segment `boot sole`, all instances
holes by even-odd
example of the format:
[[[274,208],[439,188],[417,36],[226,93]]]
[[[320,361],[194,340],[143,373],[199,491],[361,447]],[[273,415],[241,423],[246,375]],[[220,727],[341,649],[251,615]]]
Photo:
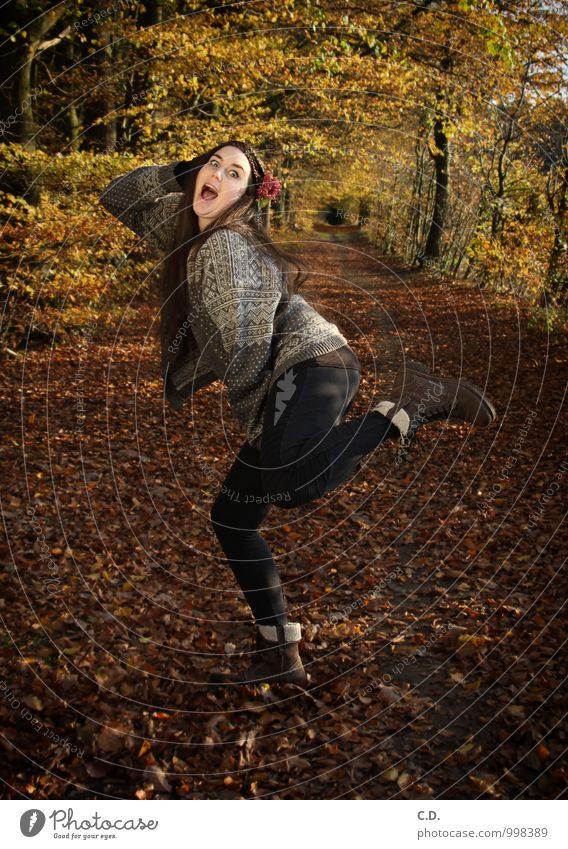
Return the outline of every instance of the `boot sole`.
[[[305,689],[309,687],[309,681],[303,681],[281,680],[269,681],[265,680],[263,681],[233,681],[211,682],[201,685],[201,690],[211,692],[221,690],[228,688],[242,688],[246,686],[253,687],[259,687],[266,684],[272,688],[277,687],[283,687],[292,686]]]
[[[244,679],[240,679],[236,676],[221,678],[221,676],[211,676],[206,684],[210,687],[221,687],[229,685],[241,686],[246,685],[258,686],[264,684],[274,685],[289,684],[294,684],[300,686],[305,686],[309,683],[307,676],[297,676],[295,677],[283,675],[281,676],[276,676],[250,680]]]

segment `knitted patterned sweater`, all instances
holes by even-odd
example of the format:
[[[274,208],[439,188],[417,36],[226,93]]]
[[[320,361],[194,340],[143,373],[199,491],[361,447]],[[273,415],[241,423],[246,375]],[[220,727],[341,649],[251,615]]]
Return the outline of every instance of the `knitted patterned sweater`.
[[[348,343],[337,327],[324,318],[299,294],[293,294],[274,324],[275,313],[282,296],[286,296],[285,283],[276,263],[241,234],[223,228],[213,232],[194,257],[188,260],[186,284],[189,288],[190,313],[180,325],[180,334],[189,326],[200,349],[176,360],[173,372],[164,372],[166,398],[178,410],[187,397],[218,379],[224,382],[231,408],[245,432],[248,443],[257,445],[262,431],[263,414],[267,396],[274,382],[286,371],[301,361],[339,349]],[[169,249],[176,216],[184,196],[174,172],[175,163],[159,166],[141,166],[111,182],[99,198],[103,206],[138,235],[163,253]]]

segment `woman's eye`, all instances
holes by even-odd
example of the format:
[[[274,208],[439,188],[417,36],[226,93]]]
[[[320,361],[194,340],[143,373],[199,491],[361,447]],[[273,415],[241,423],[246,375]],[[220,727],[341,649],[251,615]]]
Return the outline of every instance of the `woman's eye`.
[[[236,178],[240,177],[239,176],[238,172],[237,172],[234,170],[231,172],[230,173],[235,175]],[[215,160],[213,160],[209,163],[212,165],[216,165],[220,164]]]

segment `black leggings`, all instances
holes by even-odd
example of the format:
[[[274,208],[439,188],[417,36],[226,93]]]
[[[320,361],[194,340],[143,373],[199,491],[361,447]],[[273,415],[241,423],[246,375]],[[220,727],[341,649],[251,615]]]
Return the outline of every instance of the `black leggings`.
[[[215,533],[257,622],[264,624],[283,624],[287,621],[286,608],[278,570],[270,551],[258,529],[273,505],[285,509],[301,506],[322,497],[345,481],[356,469],[363,457],[387,438],[397,438],[400,432],[382,414],[375,412],[341,423],[343,417],[352,405],[359,387],[360,373],[358,369],[322,366],[306,360],[288,370],[274,384],[268,396],[264,413],[261,449],[245,443],[240,450],[212,507],[211,517]]]

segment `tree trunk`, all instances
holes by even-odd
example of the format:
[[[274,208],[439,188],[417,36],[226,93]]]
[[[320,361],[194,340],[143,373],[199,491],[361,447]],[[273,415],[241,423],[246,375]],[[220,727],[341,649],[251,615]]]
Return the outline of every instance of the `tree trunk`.
[[[291,197],[290,192],[291,191],[287,190],[284,195],[284,216],[285,224],[289,227],[292,223],[293,215]]]
[[[20,119],[15,125],[16,135],[16,139],[19,143],[27,145],[28,148],[33,149],[37,148],[35,137],[35,126],[34,115],[32,107],[32,88],[31,81],[32,59],[28,60],[17,71],[14,90],[15,100],[18,105],[14,108],[20,112]]]
[[[422,259],[438,259],[441,252],[441,242],[446,223],[448,205],[449,185],[450,146],[444,125],[444,116],[441,110],[437,107],[434,125],[434,136],[435,150],[430,152],[434,162],[435,174],[435,192],[433,213]]]
[[[163,19],[163,0],[147,0],[145,7],[146,11],[142,18],[142,26],[151,26],[162,23]]]
[[[568,292],[568,211],[567,194],[568,168],[564,168],[564,173],[560,175],[560,193],[557,206],[549,198],[549,203],[554,216],[555,224],[555,236],[548,263],[547,276],[547,284],[550,290],[557,299],[564,300]]]
[[[360,198],[359,203],[359,208],[357,225],[359,229],[367,223],[368,223],[370,215],[370,209],[369,202],[367,198]]]
[[[79,151],[81,130],[81,123],[78,111],[73,100],[72,100],[66,112],[65,117],[67,125],[67,134],[69,141],[69,150],[74,151]],[[75,63],[75,52],[73,42],[69,41],[66,46],[65,54],[71,68]]]
[[[16,142],[26,146],[30,151],[37,148],[34,103],[41,90],[34,87],[35,69],[35,57],[42,51],[60,42],[64,34],[50,40],[44,41],[46,35],[58,21],[65,11],[63,3],[59,8],[52,9],[30,23],[23,21],[24,38],[17,40],[18,48],[3,55],[0,67],[3,72],[2,91],[2,103],[7,111],[3,124],[4,129],[3,138],[9,142]],[[24,197],[27,202],[35,206],[39,205],[41,198],[41,173],[39,168],[27,166],[19,169],[11,169],[4,172],[1,177],[0,184],[5,191]],[[11,13],[18,18],[18,11],[13,9]],[[27,14],[26,8],[20,10],[20,14]]]
[[[22,43],[22,48],[16,55],[15,65],[16,70],[13,74],[12,103],[11,115],[14,119],[14,140],[31,149],[37,148],[35,137],[36,131],[33,106],[36,98],[40,92],[33,87],[34,59],[42,51],[60,42],[64,34],[45,42],[45,37],[59,20],[65,11],[64,3],[58,8],[54,7],[26,26],[26,38]]]
[[[398,179],[398,175],[395,173],[394,181],[392,186],[391,201],[387,226],[384,234],[382,251],[387,255],[390,255],[392,251],[394,243],[393,224],[395,203],[397,199],[396,194]]]
[[[110,80],[114,74],[113,39],[111,29],[107,21],[100,21],[97,30],[97,42],[99,46],[96,55],[98,83],[85,109],[86,136],[95,148],[112,151],[116,148],[117,134],[117,122],[114,113],[116,107],[114,85]],[[108,118],[103,122],[96,121],[102,118]]]
[[[407,234],[407,245],[405,253],[405,258],[408,263],[413,264],[417,262],[418,252],[420,244],[420,230],[422,202],[421,204],[424,173],[424,156],[425,150],[422,138],[418,135],[416,140],[415,149],[415,170],[413,180],[411,209]]]

